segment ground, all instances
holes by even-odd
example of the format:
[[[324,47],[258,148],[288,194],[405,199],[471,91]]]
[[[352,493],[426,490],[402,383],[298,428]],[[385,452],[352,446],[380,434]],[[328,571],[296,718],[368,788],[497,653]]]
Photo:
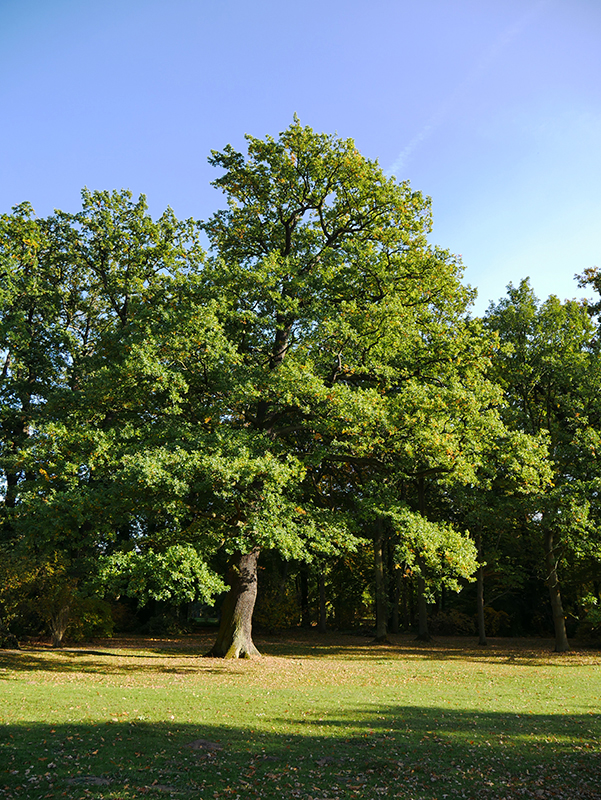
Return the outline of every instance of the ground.
[[[0,651],[0,798],[100,798],[116,800],[144,797],[205,798],[320,798],[405,798],[409,800],[455,798],[601,798],[601,652],[588,649],[553,655],[551,641],[499,639],[480,649],[472,638],[441,638],[425,646],[408,636],[392,636],[390,645],[375,645],[366,637],[320,635],[312,631],[256,639],[263,659],[229,662],[203,658],[213,634],[171,639],[113,639],[54,651],[40,643],[18,651]]]

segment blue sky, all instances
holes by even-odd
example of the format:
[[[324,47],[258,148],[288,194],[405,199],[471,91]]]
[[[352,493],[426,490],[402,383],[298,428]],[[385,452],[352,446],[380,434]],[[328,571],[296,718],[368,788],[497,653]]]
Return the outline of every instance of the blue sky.
[[[476,314],[504,295],[506,285],[529,275],[537,295],[582,296],[572,276],[601,262],[601,1],[593,0],[305,0],[301,3],[259,0],[0,0],[0,112],[0,213],[27,199],[42,217],[54,209],[77,210],[81,188],[101,189],[126,188],[146,194],[154,215],[170,204],[178,216],[205,218],[222,204],[221,196],[209,185],[214,175],[205,158],[229,142],[243,148],[243,133],[275,135],[288,126],[294,113],[315,129],[354,138],[361,152],[433,198],[433,242],[463,255],[466,281],[479,288]]]

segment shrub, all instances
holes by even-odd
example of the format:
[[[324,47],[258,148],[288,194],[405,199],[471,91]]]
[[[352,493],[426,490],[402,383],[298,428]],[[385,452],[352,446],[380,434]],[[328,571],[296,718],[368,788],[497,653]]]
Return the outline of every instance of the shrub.
[[[429,628],[432,634],[437,635],[475,635],[475,627],[473,619],[468,615],[456,610],[449,611],[441,611],[437,613],[429,618]]]
[[[186,628],[182,623],[174,614],[167,612],[162,612],[151,617],[142,625],[138,629],[138,633],[154,636],[177,636],[186,632]]]
[[[489,606],[484,607],[485,627],[487,636],[509,636],[511,629],[511,617],[504,611],[500,610],[498,611]]]
[[[271,632],[280,629],[286,629],[298,625],[300,621],[300,610],[296,593],[290,585],[286,585],[283,590],[279,587],[273,586],[259,592],[253,616],[253,620],[256,625]]]
[[[584,618],[578,626],[576,636],[580,639],[590,644],[601,645],[601,605],[594,604],[589,607]]]
[[[67,638],[73,641],[84,641],[95,637],[104,638],[112,637],[114,625],[111,605],[106,601],[97,597],[85,597],[76,599],[71,609],[70,617],[66,632]]]

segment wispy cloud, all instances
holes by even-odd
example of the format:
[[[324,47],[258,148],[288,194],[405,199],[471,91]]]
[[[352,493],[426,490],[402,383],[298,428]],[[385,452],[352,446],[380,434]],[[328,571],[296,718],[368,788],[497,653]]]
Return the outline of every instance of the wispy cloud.
[[[537,0],[528,11],[499,35],[465,78],[445,99],[423,127],[409,142],[401,151],[387,171],[387,175],[396,175],[404,166],[421,143],[428,138],[443,122],[457,104],[460,98],[474,85],[480,81],[509,45],[522,34],[527,27],[541,14],[545,7],[549,5],[552,0]]]

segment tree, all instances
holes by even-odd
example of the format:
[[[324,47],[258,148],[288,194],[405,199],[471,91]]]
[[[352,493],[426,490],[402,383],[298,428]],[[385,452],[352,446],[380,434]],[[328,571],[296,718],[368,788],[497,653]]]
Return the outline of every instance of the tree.
[[[479,645],[487,645],[485,619],[485,577],[495,576],[496,591],[502,596],[522,590],[526,573],[525,554],[519,544],[522,538],[523,520],[536,512],[537,497],[550,486],[552,476],[545,432],[534,435],[518,430],[506,429],[490,441],[478,468],[477,481],[453,486],[450,491],[440,493],[434,501],[437,507],[437,516],[452,522],[455,526],[469,528],[478,552],[477,587],[477,614]]]
[[[65,349],[67,337],[63,302],[64,298],[62,276],[48,255],[50,250],[48,225],[35,219],[30,205],[25,203],[13,209],[13,214],[0,216],[0,273],[2,277],[0,292],[0,351],[2,362],[0,393],[0,460],[5,485],[4,510],[14,509],[19,484],[26,478],[19,461],[18,452],[31,435],[33,422],[45,405],[49,392],[66,378],[67,364]],[[10,524],[9,515],[5,513],[3,522],[5,533]]]
[[[359,155],[352,141],[316,133],[296,120],[277,140],[248,138],[248,153],[214,152],[209,161],[224,172],[214,183],[227,195],[228,206],[203,224],[213,250],[208,258],[200,247],[198,222],[177,220],[169,209],[155,222],[147,213],[144,197],[135,202],[127,192],[84,192],[81,212],[22,223],[11,218],[6,253],[29,243],[29,225],[45,243],[33,262],[54,280],[42,282],[52,308],[38,334],[54,337],[35,363],[40,389],[20,391],[12,354],[7,365],[11,420],[23,417],[23,401],[35,403],[27,436],[4,450],[7,485],[3,513],[21,547],[51,564],[58,555],[66,594],[57,593],[57,619],[66,620],[71,597],[96,587],[95,574],[114,589],[145,600],[164,591],[149,578],[171,565],[177,576],[166,590],[174,597],[213,596],[221,584],[210,564],[227,553],[229,592],[212,655],[230,658],[256,655],[251,629],[259,553],[273,548],[285,559],[320,562],[378,541],[373,527],[394,531],[398,550],[424,588],[469,575],[473,547],[468,537],[450,529],[428,509],[428,490],[474,480],[487,442],[499,428],[497,390],[486,378],[492,339],[466,314],[474,292],[461,284],[461,263],[447,251],[429,246],[430,202],[408,185],[385,177],[377,164]],[[18,293],[7,296],[3,321],[19,311]],[[29,344],[18,358],[31,358]]]
[[[356,499],[376,473],[415,479],[424,474],[469,472],[468,459],[481,447],[476,440],[493,420],[496,391],[483,375],[488,343],[473,349],[477,336],[464,314],[473,294],[460,283],[460,263],[446,251],[428,247],[425,237],[430,228],[430,202],[407,184],[386,178],[377,164],[361,156],[352,141],[316,133],[296,120],[277,140],[249,137],[246,156],[229,146],[211,156],[210,163],[225,172],[213,183],[227,195],[228,206],[204,223],[214,254],[203,276],[220,298],[218,316],[226,336],[239,353],[234,393],[224,418],[278,460],[291,459],[299,465],[296,478],[282,488],[281,498],[290,498],[291,537],[284,542],[268,518],[261,536],[245,521],[246,507],[241,501],[237,532],[228,543],[239,578],[232,581],[216,655],[239,654],[250,650],[250,620],[256,580],[255,555],[261,547],[289,547],[294,536],[299,555],[339,546],[356,546],[348,516],[356,511]],[[241,648],[225,630],[243,631]],[[245,600],[240,587],[249,587]]]
[[[597,466],[590,456],[599,435],[598,380],[599,373],[592,326],[585,304],[575,301],[562,302],[553,295],[541,305],[526,279],[517,287],[509,286],[507,297],[489,308],[486,317],[487,326],[498,333],[502,347],[496,357],[497,378],[505,393],[502,412],[507,425],[513,429],[547,437],[552,481],[532,497],[533,501],[525,523],[530,534],[543,541],[544,563],[541,567],[549,591],[555,635],[555,650],[560,652],[569,649],[560,584],[560,564],[562,559],[580,557],[598,550],[596,527],[591,525],[590,506],[596,495],[598,480]]]
[[[0,377],[0,485],[2,492],[0,511],[0,546],[8,573],[1,590],[5,603],[18,586],[22,591],[32,585],[33,579],[42,569],[46,574],[45,584],[50,593],[57,596],[65,590],[65,583],[51,566],[57,556],[56,550],[41,553],[38,545],[24,540],[20,525],[22,493],[44,478],[23,455],[30,448],[47,413],[51,397],[68,384],[73,356],[71,346],[77,324],[74,320],[74,308],[79,300],[76,282],[68,264],[61,263],[52,245],[54,226],[47,220],[37,220],[29,203],[14,207],[12,214],[0,216],[0,355],[2,366]],[[46,602],[51,627],[60,632],[64,615],[54,602]]]
[[[213,395],[201,389],[219,350],[219,367],[224,366],[218,329],[213,331],[214,317],[194,292],[194,273],[201,258],[196,223],[177,221],[169,209],[156,223],[148,215],[144,198],[134,202],[128,192],[84,192],[82,210],[74,215],[58,212],[47,220],[22,219],[22,211],[5,221],[4,254],[12,278],[3,307],[2,330],[6,331],[3,418],[26,420],[27,436],[8,438],[3,463],[7,485],[3,511],[13,539],[13,548],[42,570],[52,599],[45,607],[55,609],[49,621],[56,645],[61,642],[76,595],[94,590],[94,577],[104,559],[112,559],[109,575],[131,549],[154,564],[163,559],[195,574],[195,591],[209,599],[222,585],[209,570],[199,568],[195,537],[181,532],[190,526],[189,484],[176,476],[178,467],[190,474],[190,450],[197,446],[198,430],[189,436],[190,419],[181,414],[190,394],[195,394],[197,415],[209,414]],[[196,392],[191,392],[179,360],[196,369],[194,377]],[[30,229],[45,237],[30,256],[35,241]],[[214,546],[214,540],[204,536],[203,555]],[[52,589],[50,576],[56,576],[57,590]],[[23,290],[18,282],[30,281]]]

